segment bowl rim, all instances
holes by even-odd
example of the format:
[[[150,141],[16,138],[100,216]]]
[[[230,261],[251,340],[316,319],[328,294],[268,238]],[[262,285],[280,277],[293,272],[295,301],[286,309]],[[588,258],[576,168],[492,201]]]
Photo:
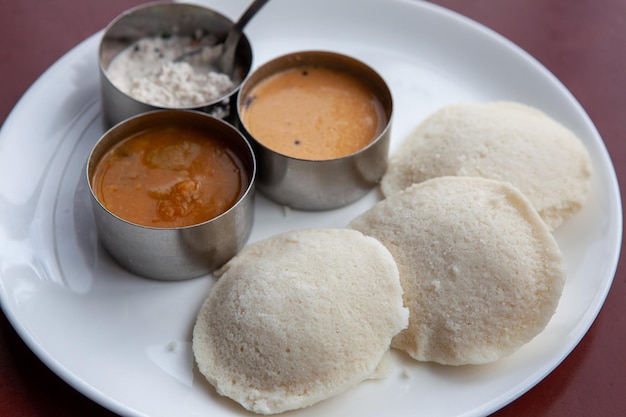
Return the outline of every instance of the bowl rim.
[[[189,107],[185,106],[176,107],[164,106],[140,100],[121,90],[110,78],[108,74],[108,66],[114,58],[111,59],[105,68],[103,61],[103,54],[106,42],[111,30],[123,21],[136,13],[155,8],[163,7],[166,8],[183,8],[194,9],[198,12],[202,12],[212,14],[231,24],[235,23],[232,19],[217,10],[199,4],[183,2],[166,2],[157,0],[134,6],[124,11],[111,20],[103,30],[98,46],[98,65],[99,71],[104,80],[119,94],[137,104],[150,107],[155,110],[199,110],[219,104],[227,100],[239,92],[245,81],[251,73],[254,65],[254,57],[253,48],[250,40],[243,31],[239,41],[239,45],[244,44],[249,53],[249,64],[245,70],[241,79],[236,82],[229,76],[234,86],[224,94],[212,100],[204,102],[200,104]],[[141,36],[126,44],[126,48],[141,38]]]
[[[391,128],[394,110],[394,102],[392,92],[386,80],[377,70],[363,61],[347,54],[329,50],[313,49],[304,50],[291,52],[278,56],[267,61],[257,68],[250,72],[242,84],[237,98],[236,109],[237,120],[239,129],[245,132],[245,136],[254,141],[255,145],[262,147],[266,151],[289,160],[314,163],[330,163],[352,158],[365,152],[383,139],[389,132]],[[257,140],[244,123],[241,110],[247,98],[247,93],[263,81],[272,76],[291,69],[306,65],[316,65],[314,61],[308,61],[296,62],[299,57],[314,57],[323,56],[328,61],[341,61],[355,67],[359,67],[359,71],[366,71],[369,79],[365,83],[374,93],[381,102],[386,120],[384,126],[368,144],[349,154],[337,157],[320,159],[299,157],[286,154],[270,148],[261,141]],[[351,73],[344,65],[332,66],[325,64],[320,64],[319,66]],[[281,66],[276,70],[267,70],[273,66],[284,61],[289,65]],[[382,88],[373,88],[372,79]],[[267,71],[266,75],[262,73]]]
[[[229,123],[221,119],[201,111],[190,109],[160,109],[138,114],[116,124],[103,133],[93,146],[88,156],[85,168],[85,174],[92,202],[94,202],[109,215],[131,226],[150,230],[175,231],[196,228],[211,223],[215,223],[233,211],[254,193],[256,180],[258,173],[258,165],[255,152],[248,139],[237,129]],[[104,154],[109,151],[111,147],[139,132],[141,128],[103,148],[99,159],[94,156],[101,148],[108,137],[129,124],[140,123],[142,119],[150,119],[158,116],[173,117],[179,113],[183,117],[195,117],[219,124],[221,128],[232,132],[242,143],[245,150],[249,155],[251,169],[248,176],[247,186],[232,206],[218,215],[204,221],[185,226],[171,227],[158,227],[139,224],[128,220],[110,211],[97,197],[92,186],[92,174]],[[242,152],[237,151],[239,158]]]

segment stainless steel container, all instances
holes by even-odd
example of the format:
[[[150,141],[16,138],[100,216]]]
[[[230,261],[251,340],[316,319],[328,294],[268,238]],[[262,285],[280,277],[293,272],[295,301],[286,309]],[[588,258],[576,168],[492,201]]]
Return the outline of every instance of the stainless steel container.
[[[197,5],[178,3],[149,3],[128,10],[112,21],[105,30],[99,46],[99,66],[105,125],[109,127],[137,114],[164,108],[140,101],[119,90],[111,81],[107,75],[107,69],[112,60],[122,51],[140,39],[145,37],[169,35],[194,36],[201,30],[203,37],[214,35],[219,39],[223,39],[233,24],[231,20],[216,11]],[[252,49],[248,38],[243,34],[240,39],[236,52],[234,72],[231,77],[234,87],[224,96],[190,109],[202,111],[217,117],[232,122],[236,119],[236,96],[243,81],[250,71],[252,64]]]
[[[279,57],[263,65],[254,71],[242,85],[237,103],[238,127],[252,143],[256,155],[259,172],[257,180],[257,188],[264,194],[276,202],[296,209],[311,210],[324,210],[337,208],[357,200],[377,185],[386,170],[389,150],[390,132],[393,104],[391,93],[384,79],[374,70],[360,61],[342,54],[323,51],[302,51]],[[242,110],[251,91],[266,78],[286,70],[305,65],[314,65],[345,71],[365,82],[381,102],[386,119],[386,123],[382,131],[369,145],[357,152],[347,156],[325,160],[311,160],[295,158],[275,152],[257,140],[246,127],[242,117]]]
[[[99,239],[107,251],[123,266],[133,272],[146,277],[162,280],[182,280],[210,273],[221,266],[238,252],[247,241],[253,224],[256,164],[252,148],[246,139],[230,124],[201,112],[181,110],[160,110],[146,113],[130,118],[107,131],[96,144],[89,156],[86,171]],[[248,184],[237,203],[221,215],[200,224],[177,228],[156,228],[143,226],[126,221],[109,211],[97,198],[92,187],[93,174],[99,161],[110,148],[119,142],[143,130],[178,125],[200,127],[227,140],[230,147],[240,158],[248,174]]]

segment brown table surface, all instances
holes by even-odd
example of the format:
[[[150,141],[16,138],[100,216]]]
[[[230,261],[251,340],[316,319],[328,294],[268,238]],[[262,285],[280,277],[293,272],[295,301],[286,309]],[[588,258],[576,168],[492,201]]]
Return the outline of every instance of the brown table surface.
[[[605,141],[621,183],[626,183],[626,0],[436,0],[432,1],[459,12],[493,29],[513,41],[534,56],[560,79],[587,111]],[[626,416],[626,269],[622,255],[610,293],[598,317],[585,337],[573,351],[550,375],[524,395],[498,412],[496,416]],[[29,86],[56,60],[87,37],[101,29],[123,10],[144,2],[137,0],[58,0],[50,1],[28,0],[0,0],[0,123],[4,122],[12,108]],[[75,391],[42,364],[17,335],[2,313],[0,319],[0,416],[109,416],[113,414]]]

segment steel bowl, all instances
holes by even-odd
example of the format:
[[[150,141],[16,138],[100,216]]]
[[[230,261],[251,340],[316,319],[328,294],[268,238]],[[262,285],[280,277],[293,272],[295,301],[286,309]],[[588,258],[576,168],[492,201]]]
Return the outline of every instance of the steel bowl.
[[[390,130],[393,107],[392,95],[384,79],[373,69],[361,61],[342,54],[324,51],[304,51],[281,56],[266,63],[254,71],[242,85],[237,102],[237,126],[252,143],[257,159],[259,172],[257,182],[258,190],[277,203],[297,209],[308,210],[325,210],[337,208],[348,204],[360,198],[378,184],[386,170],[389,150]],[[244,123],[242,113],[252,90],[262,81],[284,71],[304,66],[319,66],[344,71],[365,82],[381,103],[385,117],[383,129],[367,146],[352,154],[332,159],[317,160],[303,159],[282,154],[269,148],[256,138]]]
[[[123,266],[132,272],[147,277],[162,280],[182,280],[210,273],[221,266],[238,252],[247,241],[253,224],[256,163],[253,151],[248,141],[231,125],[221,120],[201,112],[184,110],[161,110],[141,114],[130,118],[108,130],[99,140],[90,153],[86,169],[87,180],[90,188],[92,205],[99,238],[105,249]],[[173,125],[193,126],[204,129],[227,140],[231,150],[237,154],[248,174],[248,183],[237,202],[227,211],[205,222],[185,227],[173,228],[161,228],[138,225],[119,217],[107,209],[98,199],[92,187],[93,174],[99,161],[112,146],[146,129],[165,128]]]
[[[140,101],[118,89],[107,75],[107,69],[112,60],[122,51],[144,37],[177,35],[184,36],[197,36],[199,30],[203,37],[213,36],[217,39],[224,39],[233,22],[223,15],[211,9],[197,5],[180,3],[149,3],[128,10],[113,20],[105,29],[99,48],[99,67],[105,127],[112,126],[130,117],[148,111],[168,108]],[[252,65],[252,48],[246,35],[242,34],[236,50],[234,71],[231,77],[234,87],[223,96],[189,109],[202,111],[233,123],[236,117],[235,107],[237,93],[243,81],[249,73]]]

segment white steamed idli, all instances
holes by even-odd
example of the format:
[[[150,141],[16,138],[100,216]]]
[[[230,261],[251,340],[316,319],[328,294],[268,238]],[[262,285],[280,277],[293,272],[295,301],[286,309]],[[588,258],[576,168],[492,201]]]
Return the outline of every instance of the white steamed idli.
[[[392,346],[406,352],[415,359],[450,365],[481,364],[494,361],[512,353],[543,331],[556,309],[563,289],[565,279],[562,255],[552,234],[523,194],[508,183],[476,177],[440,177],[416,184],[383,200],[352,221],[349,226],[379,240],[390,250],[398,265],[405,306],[410,310],[409,327],[393,338]]]
[[[199,370],[216,389],[219,394],[232,398],[248,410],[262,414],[272,414],[308,406],[347,390],[365,379],[377,377],[377,367],[388,352],[392,337],[408,325],[408,310],[402,305],[402,294],[397,267],[390,253],[381,243],[354,230],[344,229],[308,229],[284,233],[247,246],[218,272],[219,277],[201,308],[193,332],[193,349]]]
[[[492,102],[488,103],[462,103],[446,106],[426,118],[400,145],[390,158],[387,171],[380,183],[383,195],[388,196],[409,186],[438,176],[476,176],[511,182],[527,196],[548,226],[553,230],[579,210],[584,203],[589,191],[591,172],[591,165],[588,153],[581,141],[570,130],[537,109],[514,102]]]

